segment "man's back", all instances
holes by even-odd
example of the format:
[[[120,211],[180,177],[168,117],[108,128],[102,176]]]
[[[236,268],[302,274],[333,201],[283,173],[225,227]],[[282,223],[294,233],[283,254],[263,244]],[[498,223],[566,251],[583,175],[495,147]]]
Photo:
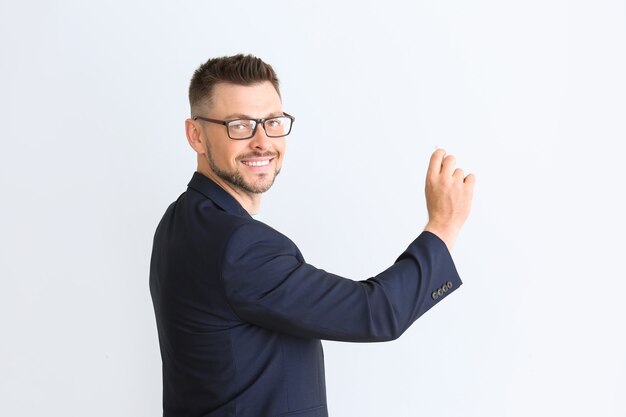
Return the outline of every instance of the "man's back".
[[[296,410],[311,410],[301,416],[326,416],[323,356],[320,340],[295,337],[267,330],[241,320],[230,306],[222,280],[222,261],[230,235],[243,224],[255,222],[238,204],[216,185],[196,172],[190,184],[190,189],[168,208],[156,231],[151,265],[150,284],[156,315],[163,361],[164,416],[274,416]],[[293,256],[301,257],[294,245]]]

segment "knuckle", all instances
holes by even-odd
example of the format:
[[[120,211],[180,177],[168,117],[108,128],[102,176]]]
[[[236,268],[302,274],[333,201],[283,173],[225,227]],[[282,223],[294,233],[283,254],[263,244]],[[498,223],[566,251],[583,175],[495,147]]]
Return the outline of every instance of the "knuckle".
[[[451,177],[446,176],[441,179],[441,183],[443,187],[450,188],[454,183],[454,179]]]

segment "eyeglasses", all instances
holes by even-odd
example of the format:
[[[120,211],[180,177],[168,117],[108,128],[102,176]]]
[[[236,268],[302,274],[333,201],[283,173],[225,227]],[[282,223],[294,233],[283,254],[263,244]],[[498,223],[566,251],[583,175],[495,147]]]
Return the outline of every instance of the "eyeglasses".
[[[243,140],[251,138],[255,135],[257,127],[261,123],[267,136],[274,138],[287,136],[290,133],[295,117],[283,112],[283,116],[271,117],[259,119],[248,118],[229,120],[225,121],[196,116],[192,120],[201,120],[226,126],[229,138],[235,140]]]

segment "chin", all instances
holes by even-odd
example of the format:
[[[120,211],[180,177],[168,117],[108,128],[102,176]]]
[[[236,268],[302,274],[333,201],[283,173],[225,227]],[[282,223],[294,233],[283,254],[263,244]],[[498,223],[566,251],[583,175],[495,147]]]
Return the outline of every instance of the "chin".
[[[261,179],[260,177],[257,181],[251,182],[246,182],[246,190],[257,194],[261,194],[269,190],[273,186],[277,173],[276,173],[270,177],[268,174],[264,174]]]
[[[264,193],[270,189],[273,185],[274,181],[272,180],[270,183],[266,182],[260,183],[250,184],[249,190],[257,194],[261,194]]]

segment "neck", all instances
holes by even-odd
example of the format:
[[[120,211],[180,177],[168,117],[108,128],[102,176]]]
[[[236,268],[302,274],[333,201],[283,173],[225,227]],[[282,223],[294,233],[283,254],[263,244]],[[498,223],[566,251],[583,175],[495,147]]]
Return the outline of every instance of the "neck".
[[[251,193],[240,189],[225,181],[219,177],[210,169],[198,166],[197,171],[214,181],[217,184],[236,200],[250,215],[255,215],[260,212],[261,204],[261,194],[257,193]]]

